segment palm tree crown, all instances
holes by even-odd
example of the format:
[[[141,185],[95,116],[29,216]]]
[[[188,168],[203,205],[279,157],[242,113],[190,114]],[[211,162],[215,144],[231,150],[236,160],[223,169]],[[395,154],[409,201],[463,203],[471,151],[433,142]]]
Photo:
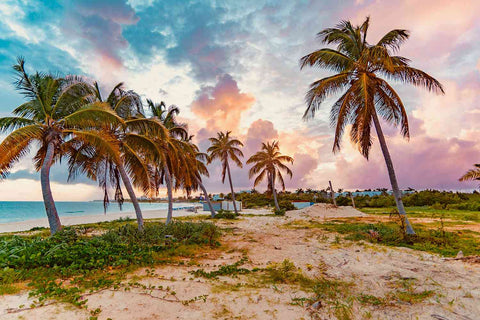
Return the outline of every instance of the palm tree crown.
[[[92,87],[92,99],[106,104],[111,111],[124,121],[121,125],[115,125],[103,124],[102,130],[114,138],[119,147],[119,155],[116,157],[86,148],[82,145],[72,148],[69,161],[70,177],[74,177],[79,173],[84,173],[91,178],[99,181],[100,186],[104,189],[104,206],[109,202],[107,188],[112,185],[115,190],[115,199],[121,205],[123,197],[120,185],[120,178],[123,182],[135,209],[139,228],[143,229],[143,219],[141,210],[134,191],[133,186],[142,189],[144,193],[150,193],[154,188],[154,183],[151,177],[151,169],[149,165],[154,159],[158,160],[162,155],[155,140],[167,137],[167,129],[156,119],[145,118],[140,97],[135,92],[123,90],[123,83],[117,84],[104,102],[98,85],[95,81]]]
[[[459,180],[461,181],[480,180],[480,164],[474,164],[474,167],[476,168],[468,170]]]
[[[28,101],[13,110],[14,117],[5,117],[0,119],[0,132],[10,132],[0,145],[0,177],[5,178],[14,164],[29,152],[30,148],[35,141],[40,146],[34,157],[35,167],[41,171],[41,184],[46,210],[52,234],[62,228],[55,206],[50,188],[49,173],[51,165],[58,161],[72,145],[81,144],[94,147],[100,152],[116,157],[118,153],[118,147],[113,139],[100,128],[98,124],[115,125],[124,122],[107,105],[93,101],[88,98],[91,93],[90,87],[86,85],[80,78],[74,77],[60,78],[53,75],[38,72],[32,75],[27,74],[24,60],[19,57],[17,65],[13,66],[16,73],[16,88]]]
[[[259,151],[253,155],[247,160],[246,164],[255,164],[249,171],[249,177],[250,179],[257,176],[254,182],[254,188],[266,178],[268,179],[268,189],[273,190],[274,185],[271,185],[271,177],[275,176],[278,180],[283,190],[285,190],[285,183],[281,171],[285,171],[290,178],[292,177],[292,172],[284,163],[293,163],[293,158],[289,156],[280,154],[278,141],[274,141],[271,143],[262,143],[261,151]]]
[[[428,74],[418,69],[411,67],[409,59],[401,56],[395,55],[402,43],[408,39],[409,31],[401,29],[392,30],[386,34],[375,44],[369,44],[366,40],[369,23],[369,17],[359,26],[354,26],[348,21],[343,21],[334,28],[328,28],[318,33],[321,42],[328,45],[336,45],[336,49],[324,48],[313,52],[300,59],[301,69],[307,66],[324,68],[337,73],[312,83],[306,97],[307,108],[303,118],[313,117],[323,101],[332,94],[341,94],[340,98],[335,102],[331,110],[330,119],[332,124],[335,128],[335,138],[333,150],[338,152],[344,128],[348,124],[352,124],[350,135],[352,141],[357,144],[362,155],[368,158],[370,148],[372,144],[371,131],[371,125],[378,113],[389,124],[400,125],[402,136],[409,138],[409,130],[407,114],[401,99],[395,91],[384,78],[423,87],[430,91],[439,92],[444,92],[441,84]]]
[[[239,158],[244,156],[242,152],[239,147],[243,147],[243,143],[237,139],[233,139],[230,137],[231,131],[226,132],[218,132],[216,137],[208,138],[212,145],[206,150],[209,154],[209,159],[208,163],[210,163],[215,159],[221,160],[222,166],[222,183],[224,183],[227,171],[228,164],[228,160],[231,159],[234,163],[242,169],[243,165]]]

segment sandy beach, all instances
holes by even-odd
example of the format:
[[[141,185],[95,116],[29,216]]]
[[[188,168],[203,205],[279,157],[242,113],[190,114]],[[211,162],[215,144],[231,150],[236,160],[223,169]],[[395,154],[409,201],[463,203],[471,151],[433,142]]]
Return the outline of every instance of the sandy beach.
[[[60,217],[61,221],[64,226],[84,224],[89,223],[93,223],[116,220],[122,218],[136,218],[134,211],[125,211],[123,212],[117,212],[113,213],[89,215],[69,216]],[[11,232],[26,231],[36,227],[48,227],[48,221],[46,217],[41,219],[35,219],[15,222],[3,223],[0,224],[0,233]],[[149,210],[143,211],[143,215],[144,219],[166,218],[167,214],[167,210]],[[174,217],[204,214],[208,214],[208,212],[204,212],[200,207],[196,213],[185,210],[174,210]]]
[[[158,289],[144,290],[140,287],[127,290],[107,289],[85,294],[89,307],[102,309],[97,319],[228,319],[332,319],[333,310],[328,305],[313,311],[309,304],[294,303],[310,295],[297,286],[287,284],[269,285],[258,281],[255,274],[222,276],[217,279],[194,278],[190,272],[202,268],[210,272],[220,266],[234,263],[243,257],[247,258],[244,268],[264,268],[288,259],[309,276],[321,275],[330,279],[340,279],[354,284],[345,294],[385,296],[402,289],[401,284],[410,279],[416,292],[432,292],[430,298],[412,304],[395,302],[378,306],[361,304],[353,299],[348,307],[353,311],[349,319],[476,319],[480,311],[477,303],[480,296],[477,279],[480,275],[478,265],[443,258],[437,255],[405,248],[398,248],[340,240],[337,234],[310,227],[310,223],[348,219],[353,221],[370,220],[375,218],[348,207],[333,208],[328,205],[317,205],[308,209],[291,211],[284,217],[267,216],[268,210],[244,210],[249,214],[236,220],[217,221],[218,226],[230,229],[222,237],[222,247],[216,250],[204,251],[189,263],[156,266],[153,272],[142,268],[128,276],[124,283],[136,280],[146,287],[154,286]],[[87,310],[59,302],[51,301],[40,307],[32,308],[28,307],[33,301],[26,290],[17,294],[0,296],[0,319],[85,319],[90,315]],[[161,217],[164,212],[150,212],[145,214],[146,218]],[[176,292],[173,296],[161,289],[167,287]],[[87,217],[92,221],[106,217]],[[192,213],[178,212],[176,216]],[[111,215],[107,218],[115,219],[118,215]],[[64,223],[75,223],[69,219]]]

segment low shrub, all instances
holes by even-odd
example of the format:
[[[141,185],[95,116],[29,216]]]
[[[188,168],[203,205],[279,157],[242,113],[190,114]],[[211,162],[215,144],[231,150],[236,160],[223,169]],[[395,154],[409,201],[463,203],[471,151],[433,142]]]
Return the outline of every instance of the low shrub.
[[[281,210],[274,209],[273,211],[276,216],[284,216],[286,213],[285,209],[279,209]]]
[[[0,281],[5,283],[5,277],[10,278],[12,269],[26,277],[30,274],[34,274],[35,268],[47,268],[59,276],[65,276],[84,273],[91,270],[130,265],[148,265],[156,262],[154,253],[176,248],[181,245],[216,245],[219,232],[218,228],[210,223],[173,222],[167,225],[161,224],[146,224],[143,231],[139,231],[136,226],[128,224],[100,235],[87,237],[78,235],[75,229],[67,228],[48,238],[39,237],[23,237],[17,236],[0,238]]]
[[[238,215],[234,212],[227,210],[219,210],[215,215],[213,218],[216,219],[237,219]]]
[[[293,210],[295,210],[296,209],[292,202],[287,200],[283,200],[279,202],[279,206],[281,210],[282,209],[286,211]]]
[[[364,223],[354,223],[350,222],[346,223],[331,222],[329,223],[319,224],[319,226],[331,231],[335,231],[346,235],[344,239],[358,241],[362,240],[392,246],[407,247],[418,250],[437,253],[446,256],[455,256],[461,250],[464,254],[469,255],[478,254],[480,247],[480,243],[476,237],[465,231],[446,231],[440,227],[437,229],[430,229],[421,225],[414,225],[416,235],[410,236],[403,233],[400,226],[395,222],[370,224]]]

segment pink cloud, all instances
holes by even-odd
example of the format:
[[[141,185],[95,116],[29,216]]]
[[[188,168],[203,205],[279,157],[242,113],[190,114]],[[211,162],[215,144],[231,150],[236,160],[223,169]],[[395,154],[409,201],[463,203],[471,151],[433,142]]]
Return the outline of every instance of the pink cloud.
[[[476,183],[459,182],[458,178],[474,164],[479,161],[480,146],[473,141],[456,138],[435,138],[422,133],[412,137],[409,143],[398,135],[388,138],[387,142],[394,164],[398,180],[401,188],[412,187],[422,189],[428,188],[447,189],[470,189],[476,187]],[[354,189],[359,188],[369,188],[384,187],[391,188],[383,156],[377,141],[375,138],[369,161],[357,154],[347,152],[340,154],[335,166],[335,175],[341,187]],[[419,123],[422,121],[410,116],[414,123]],[[346,154],[354,155],[347,160]]]
[[[241,92],[235,80],[230,75],[226,74],[219,78],[216,86],[204,86],[198,91],[195,99],[190,106],[193,113],[207,121],[207,125],[208,131],[213,132],[223,130],[238,131],[240,121],[242,113],[250,109],[255,101],[255,98],[250,94]]]

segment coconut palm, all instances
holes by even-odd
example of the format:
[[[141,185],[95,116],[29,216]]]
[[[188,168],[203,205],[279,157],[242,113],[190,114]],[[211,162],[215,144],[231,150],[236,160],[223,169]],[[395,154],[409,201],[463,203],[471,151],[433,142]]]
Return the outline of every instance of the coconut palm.
[[[157,104],[150,100],[147,100],[148,106],[154,118],[163,124],[168,133],[166,138],[162,139],[155,139],[161,154],[161,156],[158,162],[154,164],[154,181],[157,192],[161,184],[165,184],[167,189],[168,207],[166,223],[170,223],[173,216],[173,189],[177,190],[182,185],[181,181],[185,173],[185,159],[181,151],[188,147],[186,141],[188,134],[186,124],[178,123],[176,117],[180,111],[178,107],[174,106],[167,107],[163,101]]]
[[[341,94],[340,98],[335,102],[331,110],[330,117],[331,123],[335,127],[334,152],[340,150],[340,144],[343,132],[347,125],[351,123],[350,138],[357,145],[362,155],[368,159],[370,149],[372,144],[371,127],[373,122],[386,163],[395,199],[399,213],[404,217],[408,234],[415,234],[406,216],[391,157],[389,153],[380,122],[379,115],[387,124],[400,125],[401,134],[408,139],[409,135],[409,129],[406,111],[400,97],[384,78],[425,88],[430,91],[440,93],[444,92],[441,84],[427,73],[410,66],[410,62],[407,58],[395,55],[402,43],[408,39],[409,31],[401,29],[395,29],[388,32],[375,44],[369,44],[366,40],[369,23],[369,17],[360,26],[354,26],[348,21],[343,21],[334,28],[328,28],[318,33],[321,42],[328,45],[335,45],[336,49],[328,48],[323,48],[313,52],[301,58],[300,65],[302,69],[307,66],[324,68],[333,71],[334,75],[326,77],[312,83],[306,95],[307,108],[304,115],[306,119],[313,117],[323,101],[330,95]]]
[[[480,180],[480,164],[474,164],[474,167],[476,168],[468,170],[459,180],[460,181],[467,181],[476,180]]]
[[[242,168],[242,163],[238,157],[243,157],[243,154],[239,147],[243,147],[243,143],[237,139],[234,139],[230,137],[231,130],[226,132],[218,132],[216,137],[208,138],[212,145],[206,150],[209,154],[209,163],[216,159],[220,160],[222,164],[222,184],[225,180],[226,174],[228,174],[229,181],[235,213],[238,214],[232,180],[229,162],[229,158],[238,166]]]
[[[254,183],[254,187],[261,183],[265,178],[267,181],[268,189],[272,191],[276,210],[280,210],[275,187],[277,178],[283,191],[285,190],[285,183],[281,171],[284,171],[292,178],[292,171],[283,163],[289,163],[293,164],[293,157],[280,154],[278,141],[274,141],[271,143],[262,143],[261,150],[256,153],[249,158],[246,163],[255,165],[249,170],[249,177],[250,179],[256,176]]]
[[[202,176],[209,177],[209,173],[206,164],[208,160],[208,154],[200,152],[198,146],[193,143],[192,140],[193,136],[191,136],[186,140],[189,144],[188,152],[185,153],[186,157],[186,167],[190,169],[186,171],[187,175],[185,180],[189,182],[189,184],[185,184],[185,189],[188,194],[200,188],[204,195],[206,201],[211,213],[212,219],[216,213],[210,200],[209,195],[206,188],[203,183]]]
[[[168,134],[165,128],[159,121],[145,117],[140,97],[135,92],[123,90],[123,83],[118,83],[104,101],[98,85],[95,81],[92,87],[94,100],[103,102],[124,121],[122,125],[103,125],[103,130],[115,138],[119,146],[120,156],[115,158],[83,146],[75,146],[71,151],[69,163],[70,176],[74,177],[80,172],[99,182],[100,186],[104,189],[104,199],[105,207],[108,203],[108,188],[110,184],[115,190],[115,199],[121,207],[123,197],[120,185],[120,178],[123,183],[134,207],[139,230],[143,230],[143,215],[133,187],[142,189],[144,193],[150,193],[154,187],[151,177],[151,169],[148,165],[153,159],[157,160],[162,156],[155,139],[165,139]]]
[[[42,73],[28,74],[25,69],[25,62],[23,58],[19,58],[14,68],[16,75],[16,88],[28,101],[13,110],[13,117],[5,117],[0,119],[0,132],[10,132],[0,145],[0,177],[5,178],[15,163],[28,154],[33,144],[39,147],[34,157],[35,168],[40,172],[42,193],[51,233],[53,234],[61,229],[61,224],[56,208],[50,185],[50,167],[60,159],[69,145],[77,143],[95,147],[98,151],[113,157],[118,156],[118,147],[111,137],[98,128],[98,123],[113,124],[121,124],[122,120],[104,104],[96,102],[92,102],[84,98],[90,94],[90,88],[76,77],[60,78],[50,74]]]

